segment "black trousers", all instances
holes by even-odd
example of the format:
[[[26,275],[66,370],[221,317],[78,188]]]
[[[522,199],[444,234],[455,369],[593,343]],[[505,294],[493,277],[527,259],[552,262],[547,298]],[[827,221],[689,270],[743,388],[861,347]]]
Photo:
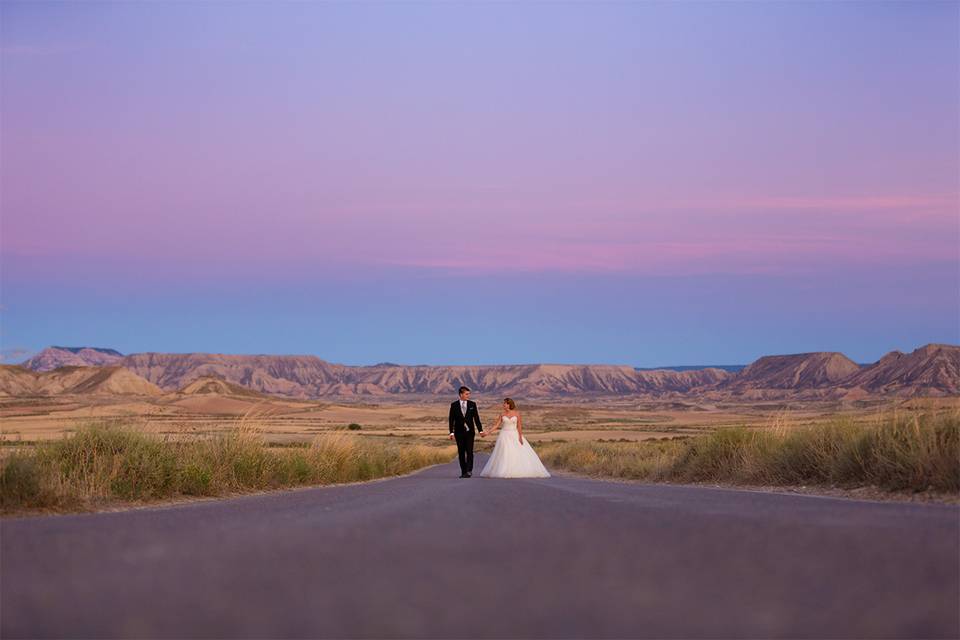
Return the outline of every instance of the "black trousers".
[[[472,473],[473,467],[473,454],[475,433],[472,429],[469,431],[459,431],[455,432],[455,438],[457,445],[459,462],[462,474],[467,473]]]

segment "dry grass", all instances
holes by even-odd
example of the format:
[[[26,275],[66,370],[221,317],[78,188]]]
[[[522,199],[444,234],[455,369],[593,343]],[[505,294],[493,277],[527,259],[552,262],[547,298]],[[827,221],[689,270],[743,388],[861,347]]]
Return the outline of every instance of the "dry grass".
[[[117,502],[147,502],[184,496],[216,496],[268,489],[359,481],[402,474],[433,464],[447,462],[455,455],[452,446],[383,444],[346,433],[317,435],[311,442],[282,447],[269,447],[257,422],[244,417],[233,429],[203,437],[186,438],[175,435],[159,435],[128,424],[90,423],[72,435],[11,453],[0,462],[0,511],[8,513],[32,510],[82,511]]]
[[[843,417],[810,426],[789,427],[780,417],[767,429],[725,428],[704,436],[666,441],[631,443],[566,443],[542,446],[539,452],[545,463],[556,467],[600,476],[652,480],[721,482],[772,485],[828,485],[848,487],[874,486],[891,491],[923,491],[960,492],[960,410],[952,409],[944,411],[882,413],[867,423]]]

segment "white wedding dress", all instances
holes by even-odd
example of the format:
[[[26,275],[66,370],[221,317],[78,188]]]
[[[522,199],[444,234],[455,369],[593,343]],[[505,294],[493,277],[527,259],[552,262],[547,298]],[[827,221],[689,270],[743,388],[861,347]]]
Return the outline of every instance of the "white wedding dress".
[[[528,439],[524,437],[521,446],[517,429],[517,417],[503,416],[501,424],[500,432],[496,440],[492,454],[481,472],[481,477],[500,478],[551,477],[549,473],[531,446]]]

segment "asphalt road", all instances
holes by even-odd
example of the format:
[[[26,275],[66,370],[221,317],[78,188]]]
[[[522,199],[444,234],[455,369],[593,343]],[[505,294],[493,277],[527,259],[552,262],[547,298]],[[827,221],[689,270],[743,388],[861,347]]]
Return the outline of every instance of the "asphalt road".
[[[453,462],[399,479],[109,513],[20,518],[0,520],[0,634],[5,639],[21,637],[549,637],[553,638],[646,637],[959,637],[960,628],[960,509],[954,506],[887,503],[694,487],[616,483],[568,477],[519,480],[461,479]]]

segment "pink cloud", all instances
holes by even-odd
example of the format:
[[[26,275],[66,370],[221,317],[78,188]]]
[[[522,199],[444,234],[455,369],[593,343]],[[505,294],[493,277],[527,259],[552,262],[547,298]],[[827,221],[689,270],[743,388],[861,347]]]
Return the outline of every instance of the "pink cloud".
[[[629,271],[670,274],[713,273],[766,273],[808,270],[812,265],[957,260],[957,197],[949,195],[884,194],[824,197],[768,195],[628,202],[618,205],[614,199],[573,202],[550,198],[532,203],[492,191],[458,203],[413,197],[392,201],[381,194],[319,206],[277,204],[274,216],[263,215],[258,204],[236,210],[213,200],[204,215],[193,217],[178,214],[206,203],[149,203],[143,213],[111,203],[91,214],[96,220],[66,215],[55,225],[40,225],[25,217],[5,221],[4,249],[26,255],[81,260],[102,255],[142,264],[225,270],[262,270],[283,273],[320,268],[354,268],[402,265],[441,270],[504,271]]]

